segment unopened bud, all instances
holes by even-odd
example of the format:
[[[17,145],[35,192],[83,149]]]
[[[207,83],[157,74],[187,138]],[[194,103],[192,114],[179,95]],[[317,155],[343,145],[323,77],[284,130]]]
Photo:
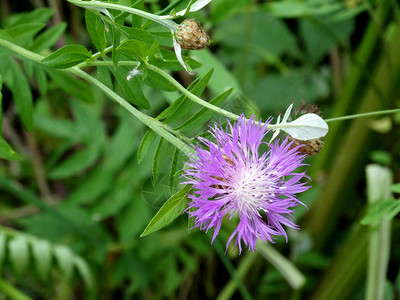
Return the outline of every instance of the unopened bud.
[[[301,154],[310,155],[314,155],[319,153],[324,145],[323,139],[321,138],[310,140],[303,141],[294,139],[290,136],[289,135],[289,139],[294,141],[290,147],[291,149],[300,145],[303,145],[298,150]]]
[[[304,145],[297,150],[302,154],[309,155],[314,155],[319,153],[324,146],[323,137],[317,139],[307,140],[297,140],[290,136],[289,137],[290,140],[294,141],[291,147],[292,148],[302,145]],[[306,114],[313,113],[321,116],[321,112],[316,104],[307,104],[303,102],[300,106],[295,107],[294,112],[294,118],[297,118],[301,116]]]
[[[209,41],[209,37],[206,32],[202,29],[201,25],[194,19],[186,19],[179,25],[175,33],[177,41],[183,49],[194,50],[199,50],[204,49],[208,45]]]

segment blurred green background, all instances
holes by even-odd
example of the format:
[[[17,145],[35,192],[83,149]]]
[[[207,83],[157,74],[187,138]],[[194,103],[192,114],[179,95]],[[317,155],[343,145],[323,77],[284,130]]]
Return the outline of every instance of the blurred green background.
[[[305,284],[292,284],[286,280],[294,274],[286,274],[271,262],[275,260],[261,252],[224,251],[232,224],[227,224],[212,246],[209,234],[195,230],[188,233],[187,214],[183,215],[159,232],[139,238],[145,227],[161,206],[179,187],[179,167],[184,159],[170,144],[155,140],[139,164],[138,149],[147,128],[95,88],[73,77],[18,59],[0,47],[0,73],[2,77],[2,136],[23,159],[18,161],[17,154],[0,162],[0,299],[325,299],[400,299],[400,283],[399,218],[394,216],[390,224],[377,216],[375,222],[359,222],[369,212],[365,166],[372,163],[386,167],[392,178],[382,183],[376,179],[369,182],[368,190],[381,189],[399,180],[400,146],[400,114],[329,123],[330,129],[321,153],[307,159],[312,188],[298,197],[309,209],[298,207],[295,220],[301,227],[300,231],[288,231],[289,241],[279,240],[272,246],[292,263],[304,276]],[[399,107],[400,75],[400,6],[396,0],[372,1],[324,1],[320,0],[294,1],[213,0],[207,7],[189,15],[200,21],[212,40],[207,50],[183,52],[201,64],[196,77],[179,70],[171,73],[184,87],[215,69],[201,98],[209,100],[233,86],[234,90],[224,108],[237,113],[256,114],[264,119],[284,113],[289,104],[317,104],[325,118]],[[45,55],[67,44],[81,44],[96,52],[85,26],[84,10],[62,0],[1,1],[1,29],[13,28],[17,22],[32,29],[18,38],[29,47]],[[180,94],[143,86],[143,92],[153,108],[143,112],[155,117]],[[369,293],[372,284],[365,275],[373,263],[383,268],[383,294],[377,298]],[[14,103],[31,97],[33,101],[32,130],[26,132]],[[92,74],[123,95],[124,90],[108,71],[85,68]],[[171,2],[149,0],[136,3],[138,8],[157,13]],[[39,35],[49,28],[60,32],[51,44],[33,43]],[[207,130],[206,124],[201,128],[192,128],[182,132],[191,137]],[[382,224],[386,227],[374,241],[372,235]],[[188,107],[183,119],[197,111],[199,107]],[[160,44],[171,46],[172,40],[158,37]],[[124,25],[129,26],[136,21],[127,16]],[[119,4],[130,5],[137,1],[119,0]],[[189,1],[179,1],[179,8],[184,8]],[[213,118],[218,121],[225,119],[215,114]],[[31,14],[41,8],[41,15]],[[380,201],[390,196],[379,196]],[[130,70],[120,67],[119,72]],[[46,25],[34,27],[33,23]]]

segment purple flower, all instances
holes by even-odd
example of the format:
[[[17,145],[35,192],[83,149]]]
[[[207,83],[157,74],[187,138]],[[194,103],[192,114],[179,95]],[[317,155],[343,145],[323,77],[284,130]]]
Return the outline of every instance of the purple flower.
[[[210,228],[214,228],[212,243],[220,231],[222,220],[226,217],[230,221],[234,214],[238,215],[238,224],[227,242],[226,248],[236,236],[235,245],[242,251],[241,240],[253,252],[258,238],[266,242],[274,242],[274,237],[281,235],[287,237],[284,227],[299,228],[291,220],[294,212],[293,207],[303,203],[298,200],[295,195],[308,189],[307,183],[300,182],[303,177],[308,178],[305,172],[295,173],[295,169],[304,165],[302,162],[305,156],[300,154],[298,150],[300,146],[290,149],[293,142],[289,142],[287,138],[279,144],[279,139],[271,145],[262,141],[268,131],[266,128],[271,119],[263,125],[259,122],[255,122],[254,115],[247,121],[243,115],[233,125],[228,121],[225,132],[218,123],[209,131],[216,140],[216,144],[204,138],[198,137],[204,147],[196,146],[197,154],[190,157],[184,177],[188,179],[185,183],[192,185],[195,191],[195,195],[189,195],[190,200],[188,212],[190,217],[195,217],[195,224],[193,228],[199,227],[207,232]],[[269,149],[259,156],[259,147],[264,143]]]

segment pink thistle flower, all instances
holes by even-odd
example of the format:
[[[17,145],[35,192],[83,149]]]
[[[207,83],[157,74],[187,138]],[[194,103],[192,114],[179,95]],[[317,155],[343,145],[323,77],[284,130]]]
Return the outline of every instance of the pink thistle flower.
[[[268,131],[267,127],[271,119],[264,124],[255,121],[254,115],[247,121],[243,115],[233,125],[228,121],[225,132],[218,123],[209,131],[217,143],[198,137],[204,147],[197,146],[195,155],[191,156],[184,174],[187,184],[191,184],[195,190],[194,195],[188,195],[191,200],[188,208],[194,208],[188,211],[189,217],[195,218],[194,228],[198,227],[207,232],[210,228],[214,228],[212,243],[219,232],[224,216],[230,221],[234,214],[238,214],[239,222],[227,242],[227,248],[235,237],[235,247],[239,246],[239,253],[242,249],[241,242],[245,244],[249,250],[254,251],[258,239],[274,243],[274,236],[283,236],[287,239],[287,235],[283,226],[298,229],[297,225],[291,221],[294,212],[293,208],[300,204],[305,205],[297,199],[295,194],[305,191],[310,187],[301,181],[304,177],[309,179],[305,173],[295,173],[296,168],[302,166],[305,155],[301,155],[298,149],[302,146],[292,147],[292,143],[286,138],[280,144],[278,139],[272,145],[262,141]],[[260,144],[266,144],[269,149],[260,156],[259,151]]]

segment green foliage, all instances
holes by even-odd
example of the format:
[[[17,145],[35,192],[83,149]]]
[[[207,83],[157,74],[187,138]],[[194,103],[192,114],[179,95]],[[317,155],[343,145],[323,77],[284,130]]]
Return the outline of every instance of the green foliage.
[[[278,1],[214,0],[203,10],[187,13],[183,18],[167,17],[195,3],[187,0],[161,1],[71,1],[59,7],[56,15],[50,8],[37,8],[38,1],[5,2],[0,24],[0,159],[0,272],[0,294],[17,299],[97,299],[193,299],[277,298],[282,299],[339,299],[364,298],[367,289],[374,287],[387,298],[399,296],[400,262],[396,249],[399,233],[399,184],[391,185],[393,196],[381,197],[376,204],[366,204],[364,166],[372,160],[390,167],[398,180],[399,150],[398,116],[389,119],[387,133],[371,133],[366,119],[329,124],[331,129],[321,153],[306,160],[312,188],[299,196],[309,209],[296,207],[296,224],[300,224],[300,231],[288,231],[288,244],[278,238],[275,245],[260,244],[255,254],[226,250],[218,236],[210,246],[212,231],[205,234],[194,229],[194,220],[186,212],[191,187],[183,184],[182,171],[200,136],[213,139],[206,129],[216,121],[225,124],[225,117],[192,101],[195,95],[216,108],[263,119],[283,113],[290,103],[317,103],[326,118],[398,107],[399,25],[399,6],[392,1],[371,2],[349,1]],[[174,51],[171,30],[185,18],[199,19],[213,41],[207,49],[200,51],[182,50],[183,59],[195,74],[185,72]],[[392,239],[391,251],[384,256],[368,254],[368,242],[375,235]],[[372,284],[365,281],[365,270],[378,262],[390,262],[390,270]],[[234,214],[222,223],[219,236],[226,242],[238,220]],[[139,10],[139,16],[120,9],[103,9],[94,5],[112,5]],[[382,222],[391,222],[392,227],[378,232]],[[163,15],[157,22],[148,20]]]

